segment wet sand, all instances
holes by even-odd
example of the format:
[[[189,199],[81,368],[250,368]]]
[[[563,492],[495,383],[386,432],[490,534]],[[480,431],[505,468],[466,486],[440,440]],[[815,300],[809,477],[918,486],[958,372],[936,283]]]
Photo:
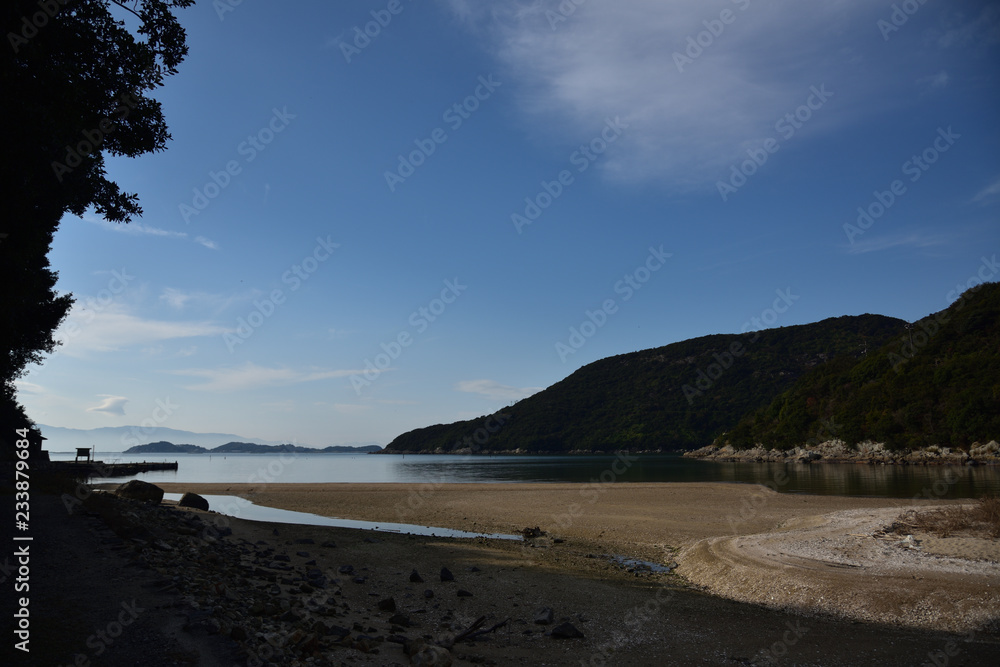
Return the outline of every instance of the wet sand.
[[[949,504],[943,501],[780,494],[761,486],[709,483],[599,484],[556,484],[161,484],[166,491],[237,495],[261,505],[342,518],[409,523],[491,533],[513,533],[536,525],[561,542],[559,552],[570,555],[617,554],[667,564],[679,562],[678,574],[697,587],[726,598],[805,613],[822,613],[856,620],[964,632],[993,625],[1000,616],[1000,548],[997,541],[968,538],[936,539],[918,535],[918,548],[873,535],[908,508]]]

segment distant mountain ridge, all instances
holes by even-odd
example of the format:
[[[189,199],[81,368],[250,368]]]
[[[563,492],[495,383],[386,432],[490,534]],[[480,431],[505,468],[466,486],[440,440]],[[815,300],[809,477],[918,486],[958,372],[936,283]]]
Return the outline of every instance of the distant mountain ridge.
[[[263,445],[282,445],[286,443],[227,433],[201,433],[163,427],[128,426],[106,427],[91,429],[80,429],[60,427],[37,424],[46,440],[43,446],[46,450],[53,452],[70,452],[79,447],[94,448],[99,452],[121,452],[127,448],[155,442],[185,443],[208,450],[232,442],[248,442]],[[382,447],[376,442],[348,442],[338,446],[350,448],[355,447]]]
[[[468,451],[532,453],[588,452],[627,449],[634,451],[673,451],[704,446],[731,428],[748,412],[766,406],[812,368],[839,357],[860,357],[866,347],[877,348],[904,333],[906,322],[895,318],[869,314],[832,318],[816,323],[756,331],[744,334],[717,334],[679,342],[662,347],[605,358],[582,367],[567,378],[493,416],[414,430],[396,437],[384,452],[459,452]]]
[[[343,446],[330,446],[320,449],[287,444],[271,445],[243,442],[230,442],[211,449],[191,444],[176,444],[166,441],[160,441],[131,447],[122,453],[129,454],[170,454],[177,453],[200,454],[233,454],[238,453],[261,454],[286,453],[367,453],[381,451],[381,447],[377,445]]]
[[[705,336],[657,348],[602,359],[582,367],[563,380],[499,413],[478,419],[425,427],[400,435],[386,446],[384,452],[473,452],[556,453],[608,451],[664,451],[699,448],[712,443],[745,449],[757,446],[783,448],[839,439],[851,447],[866,442],[880,442],[893,451],[940,445],[965,450],[979,442],[1000,440],[1000,283],[988,283],[964,292],[950,307],[912,323],[879,315],[844,316],[815,323],[734,335]]]

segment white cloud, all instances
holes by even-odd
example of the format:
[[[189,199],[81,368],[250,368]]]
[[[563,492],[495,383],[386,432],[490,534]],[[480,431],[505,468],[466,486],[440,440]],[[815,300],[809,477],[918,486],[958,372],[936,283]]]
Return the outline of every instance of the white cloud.
[[[159,341],[192,337],[222,335],[231,329],[207,322],[189,321],[172,321],[145,319],[132,314],[122,304],[111,304],[103,308],[83,308],[77,303],[64,323],[57,332],[57,336],[63,343],[59,350],[73,356],[79,356],[88,352],[101,352],[112,351],[136,345],[149,345]]]
[[[114,415],[124,416],[125,412],[124,408],[129,399],[125,397],[104,394],[100,394],[105,399],[98,405],[93,407],[87,408],[87,412],[103,412]]]
[[[896,248],[908,247],[919,249],[926,249],[946,245],[948,241],[944,237],[915,233],[910,234],[884,235],[858,241],[847,247],[847,251],[851,254],[863,254]]]
[[[116,223],[92,216],[84,216],[84,220],[96,225],[104,230],[133,235],[148,235],[173,238],[187,238],[186,232],[177,232],[151,226],[141,222],[135,221],[127,223]]]
[[[521,106],[532,119],[543,121],[534,131],[540,136],[553,135],[570,146],[598,137],[606,118],[618,116],[631,125],[596,164],[610,176],[631,180],[658,180],[677,190],[714,184],[748,148],[758,148],[766,138],[780,137],[773,125],[806,101],[811,86],[829,85],[838,103],[847,95],[836,84],[850,79],[853,96],[863,97],[881,82],[853,76],[852,63],[864,61],[859,49],[878,42],[874,16],[881,9],[861,0],[817,4],[786,0],[770,2],[705,2],[701,0],[621,0],[583,3],[564,21],[552,21],[552,11],[558,15],[559,0],[542,0],[528,5],[513,1],[491,3],[489,14],[464,0],[443,0],[458,18],[490,33],[484,41],[503,65],[497,77],[519,95]],[[799,134],[822,132],[864,111],[839,109],[837,113],[818,111]],[[708,36],[708,46],[692,48],[693,62],[676,64],[674,53],[682,54],[701,32]],[[717,27],[721,10],[731,10],[733,18],[716,37],[706,32],[705,21]],[[887,72],[892,66],[881,58],[874,65]],[[861,36],[858,26],[868,25],[870,33]]]
[[[94,216],[86,215],[82,219],[107,231],[133,235],[147,235],[167,238],[184,239],[189,239],[188,233],[169,230],[157,227],[135,220],[128,223],[115,223]],[[213,250],[218,248],[217,243],[203,236],[196,236],[193,241]]]
[[[15,380],[14,384],[19,392],[24,393],[41,394],[46,392],[41,385],[23,380]]]
[[[542,387],[534,387],[518,388],[501,384],[493,380],[481,379],[479,380],[461,381],[456,384],[456,390],[464,392],[478,394],[494,400],[519,400],[527,397],[542,390]]]
[[[980,202],[995,198],[1000,192],[1000,176],[994,182],[984,188],[973,197],[973,202]]]
[[[360,370],[296,370],[284,367],[264,367],[248,362],[240,366],[209,369],[190,369],[171,371],[172,374],[203,378],[203,382],[185,387],[190,390],[220,392],[238,391],[268,386],[281,386],[350,376],[364,372]]]

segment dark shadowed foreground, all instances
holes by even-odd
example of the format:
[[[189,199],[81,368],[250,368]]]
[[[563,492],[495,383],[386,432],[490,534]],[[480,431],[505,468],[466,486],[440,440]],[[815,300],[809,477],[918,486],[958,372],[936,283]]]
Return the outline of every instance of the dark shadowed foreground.
[[[69,517],[57,498],[36,498],[32,656],[27,664],[171,665],[297,664],[336,665],[408,665],[405,647],[420,639],[446,645],[455,664],[593,665],[748,664],[853,665],[911,665],[946,659],[950,665],[995,664],[1000,649],[995,633],[954,634],[909,630],[788,613],[721,599],[687,588],[677,575],[627,571],[581,541],[451,540],[329,528],[256,523],[226,519],[218,530],[212,513],[104,499]]]

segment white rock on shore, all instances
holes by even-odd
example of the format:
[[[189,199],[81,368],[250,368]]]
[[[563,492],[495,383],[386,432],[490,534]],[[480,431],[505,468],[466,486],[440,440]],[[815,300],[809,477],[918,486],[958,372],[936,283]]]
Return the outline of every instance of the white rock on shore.
[[[729,462],[793,462],[810,463],[814,461],[844,463],[943,465],[957,465],[1000,464],[1000,444],[993,440],[986,444],[974,443],[967,451],[934,445],[916,450],[892,451],[886,448],[884,443],[865,441],[852,447],[840,440],[831,440],[815,445],[799,446],[788,450],[766,449],[761,443],[750,449],[738,450],[728,444],[723,446],[711,445],[683,454],[687,457]]]

